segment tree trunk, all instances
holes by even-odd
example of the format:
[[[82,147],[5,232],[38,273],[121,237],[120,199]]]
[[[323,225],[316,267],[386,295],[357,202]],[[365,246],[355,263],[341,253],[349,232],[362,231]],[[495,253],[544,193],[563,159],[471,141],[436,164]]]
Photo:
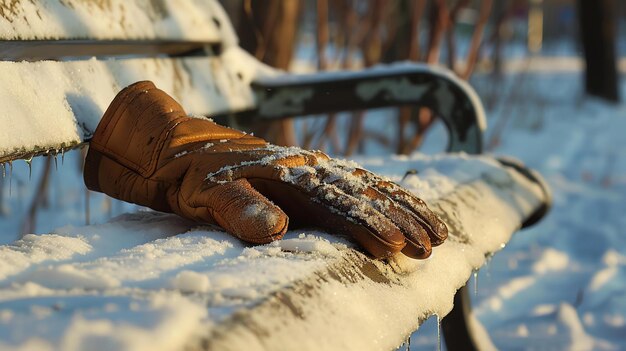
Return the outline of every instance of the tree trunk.
[[[484,29],[489,19],[493,0],[482,0],[480,5],[479,16],[478,20],[475,26],[466,60],[466,65],[464,71],[459,76],[468,81],[477,63],[484,30]]]
[[[300,0],[268,0],[262,1],[242,0],[237,28],[237,33],[240,39],[240,45],[246,50],[265,63],[274,67],[287,70],[292,59],[299,22],[301,5]],[[254,133],[276,144],[283,145],[293,145],[297,143],[292,120],[287,119],[265,123],[259,123],[251,129]]]
[[[588,94],[614,102],[619,102],[618,77],[616,62],[616,28],[615,13],[617,8],[615,0],[578,0],[578,5],[581,36],[586,65],[585,74],[585,89]]]
[[[449,18],[449,9],[445,0],[437,0],[431,5],[430,18],[430,26],[428,50],[425,61],[430,64],[435,64],[439,62],[441,42],[444,34],[448,26]]]

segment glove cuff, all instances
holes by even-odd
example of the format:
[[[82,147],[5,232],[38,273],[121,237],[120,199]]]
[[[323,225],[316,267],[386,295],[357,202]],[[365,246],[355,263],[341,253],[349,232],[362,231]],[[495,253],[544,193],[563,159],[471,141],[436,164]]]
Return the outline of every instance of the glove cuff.
[[[164,92],[156,88],[152,82],[146,81],[141,81],[125,88],[118,93],[104,114],[97,128],[91,141],[85,164],[84,180],[90,190],[101,191],[102,186],[98,175],[100,171],[102,157],[105,157],[140,175],[145,178],[149,178],[156,170],[159,156],[169,132],[180,122],[189,119],[181,106]]]

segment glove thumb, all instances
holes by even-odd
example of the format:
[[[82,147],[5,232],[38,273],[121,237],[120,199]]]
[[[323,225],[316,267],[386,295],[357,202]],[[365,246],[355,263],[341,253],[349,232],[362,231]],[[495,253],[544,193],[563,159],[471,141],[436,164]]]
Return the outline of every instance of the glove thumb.
[[[240,179],[217,185],[203,191],[193,198],[194,216],[203,217],[206,221],[211,222],[211,216],[214,221],[228,232],[245,241],[258,244],[265,244],[283,237],[287,229],[289,220],[287,215],[277,206],[253,188],[247,180]]]

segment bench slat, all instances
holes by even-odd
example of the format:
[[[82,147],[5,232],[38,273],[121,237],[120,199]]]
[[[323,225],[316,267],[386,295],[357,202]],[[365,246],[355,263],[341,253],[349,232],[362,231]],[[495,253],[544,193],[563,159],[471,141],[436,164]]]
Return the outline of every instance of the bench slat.
[[[538,186],[514,170],[508,170],[489,157],[443,155],[434,157],[380,158],[362,160],[364,167],[398,181],[406,169],[418,168],[423,176],[405,179],[403,186],[424,198],[434,210],[446,219],[450,229],[449,239],[435,249],[429,260],[409,260],[400,255],[389,263],[371,259],[355,250],[298,236],[303,232],[325,237],[331,242],[342,243],[340,239],[309,229],[288,232],[286,241],[251,248],[235,238],[212,228],[198,227],[173,215],[151,212],[142,212],[117,218],[108,223],[82,227],[68,226],[55,230],[56,235],[33,236],[12,246],[0,246],[0,282],[6,289],[0,309],[11,311],[14,318],[5,326],[18,344],[29,338],[37,337],[53,344],[72,332],[72,320],[88,313],[94,320],[132,327],[149,312],[159,324],[159,311],[134,310],[120,315],[105,309],[110,301],[124,310],[129,303],[144,305],[158,299],[173,301],[178,308],[183,302],[196,304],[192,312],[208,310],[207,321],[192,330],[199,337],[171,338],[170,349],[205,350],[337,350],[394,350],[428,316],[436,314],[442,317],[450,310],[455,292],[486,259],[486,255],[497,251],[544,199]],[[16,252],[22,255],[44,245],[51,247],[50,259],[30,261],[22,265],[9,265]],[[173,329],[152,327],[139,322],[138,328],[145,336],[137,347],[149,348],[149,341]],[[209,283],[203,287],[173,284],[171,279],[186,271],[195,279],[204,277]],[[175,321],[177,335],[190,329],[199,313],[187,314],[184,309]],[[60,311],[42,315],[34,306],[58,306]],[[45,287],[33,291],[39,296],[24,294],[25,283]],[[107,340],[118,337],[114,329],[105,335]],[[67,251],[66,256],[56,257],[58,250]],[[194,293],[178,295],[189,289]],[[79,251],[87,246],[90,252]],[[55,325],[54,329],[42,327]]]
[[[0,62],[0,75],[4,81],[0,88],[0,101],[4,101],[0,117],[0,163],[39,154],[51,153],[79,145],[90,137],[111,100],[123,87],[140,80],[152,80],[159,87],[177,99],[189,113],[209,115],[252,109],[255,101],[250,86],[251,80],[261,74],[257,71],[264,68],[239,47],[229,47],[218,57],[150,58],[117,60],[91,60],[60,62],[51,61],[31,62]]]
[[[0,40],[0,61],[29,61],[75,59],[88,59],[92,57],[101,58],[123,58],[123,56],[141,57],[170,56],[193,56],[197,55],[218,54],[221,50],[219,42],[194,41],[166,40],[83,40],[78,39],[74,40]]]
[[[226,14],[216,1],[203,0],[199,1],[181,0],[156,1],[146,0],[118,0],[96,1],[72,0],[14,0],[0,2],[0,39],[5,40],[86,39],[109,40],[155,39],[166,40],[187,40],[236,44],[236,37]]]
[[[501,249],[521,224],[544,200],[537,186],[512,169],[506,173],[493,168],[481,177],[459,184],[452,192],[430,202],[433,210],[445,219],[450,228],[450,236],[446,242],[433,250],[433,256],[427,261],[401,261],[387,263],[371,259],[355,251],[344,251],[339,259],[329,260],[328,266],[264,298],[263,302],[247,309],[241,309],[214,327],[199,343],[204,346],[188,349],[233,350],[245,348],[269,350],[274,349],[292,349],[311,350],[328,349],[391,350],[396,348],[426,319],[433,315],[444,316],[451,310],[455,291],[466,283],[474,270],[480,268],[491,254]],[[359,341],[351,337],[349,345],[344,344],[347,335],[364,335],[368,336]],[[372,340],[383,341],[383,344],[373,343]],[[316,328],[312,335],[311,326]]]

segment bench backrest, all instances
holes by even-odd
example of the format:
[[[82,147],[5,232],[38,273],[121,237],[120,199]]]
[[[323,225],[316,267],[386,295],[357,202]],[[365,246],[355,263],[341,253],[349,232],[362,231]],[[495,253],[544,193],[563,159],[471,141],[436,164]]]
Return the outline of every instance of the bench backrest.
[[[182,103],[189,113],[214,114],[250,109],[254,102],[249,82],[263,72],[271,75],[271,70],[259,63],[238,47],[236,36],[228,18],[217,1],[149,1],[23,0],[0,4],[0,101],[4,101],[0,113],[0,162],[58,151],[78,145],[90,137],[106,107],[121,88],[138,80],[151,80]]]
[[[471,87],[446,70],[415,64],[379,67],[367,71],[286,78],[280,72],[262,64],[239,47],[232,25],[217,0],[126,1],[122,0],[93,1],[77,0],[16,0],[0,5],[0,75],[4,83],[0,86],[0,163],[33,156],[60,152],[88,141],[110,101],[121,88],[139,80],[150,80],[178,100],[189,113],[208,115],[219,118],[236,114],[240,117],[281,118],[296,114],[307,114],[402,105],[418,105],[432,108],[442,118],[449,130],[449,151],[481,152],[485,118],[481,103]]]

